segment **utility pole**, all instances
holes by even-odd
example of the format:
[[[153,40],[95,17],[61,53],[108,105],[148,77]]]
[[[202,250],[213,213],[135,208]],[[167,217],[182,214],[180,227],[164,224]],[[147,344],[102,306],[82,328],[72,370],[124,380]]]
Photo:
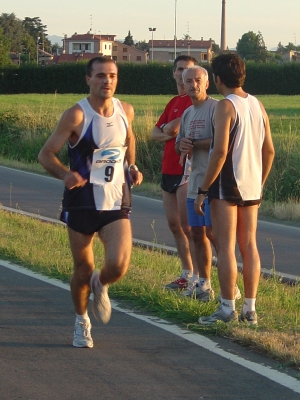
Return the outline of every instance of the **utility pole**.
[[[226,49],[226,1],[224,0],[222,0],[222,9],[221,26],[221,43],[220,47],[222,52],[224,52]]]

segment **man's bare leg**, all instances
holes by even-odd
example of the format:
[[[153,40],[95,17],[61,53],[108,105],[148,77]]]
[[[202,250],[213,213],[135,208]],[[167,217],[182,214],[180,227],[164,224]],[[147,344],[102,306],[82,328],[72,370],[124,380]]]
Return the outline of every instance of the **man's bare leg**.
[[[73,258],[74,268],[74,272],[70,283],[72,299],[73,301],[75,312],[80,315],[84,315],[87,311],[90,292],[90,279],[94,270],[94,265],[93,242],[94,235],[85,235],[68,228],[68,230],[70,245]]]
[[[237,277],[237,264],[235,254],[236,238],[237,216],[237,206],[233,205],[225,200],[213,199],[210,204],[211,210],[212,225],[216,243],[218,260],[218,275],[220,284],[222,299],[235,300],[235,288]]]
[[[206,227],[192,227],[191,230],[192,241],[191,252],[193,261],[193,265],[196,266],[200,277],[206,279],[210,279],[211,274],[212,258],[211,244],[206,234]]]
[[[253,205],[255,206],[239,207],[238,208],[237,238],[243,261],[243,277],[244,281],[245,297],[255,299],[257,295],[257,291],[259,283],[261,267],[259,253],[258,253],[256,237],[258,210],[258,205]]]
[[[100,276],[100,280],[103,285],[114,283],[122,278],[126,273],[128,269],[130,261],[132,248],[132,232],[130,220],[124,219],[120,219],[107,225],[98,232],[99,237],[104,246],[105,252],[105,261],[104,265],[101,269]]]
[[[175,242],[179,257],[181,261],[182,265],[182,269],[190,271],[192,274],[193,268],[192,261],[190,251],[190,247],[189,243],[190,237],[190,228],[188,227],[187,216],[186,195],[187,197],[187,184],[181,186],[177,189],[176,193],[169,193],[165,191],[162,191],[162,195],[164,208],[169,227],[174,236]]]

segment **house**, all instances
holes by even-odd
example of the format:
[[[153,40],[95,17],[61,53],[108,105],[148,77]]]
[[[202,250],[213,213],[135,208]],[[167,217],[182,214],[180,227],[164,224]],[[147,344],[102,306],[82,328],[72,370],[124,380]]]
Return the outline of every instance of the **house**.
[[[116,61],[117,62],[131,62],[136,63],[145,64],[147,63],[147,59],[148,53],[139,49],[137,49],[133,46],[129,46],[119,42],[115,42],[113,43],[112,52],[112,59]]]
[[[292,50],[282,55],[282,61],[285,62],[300,62],[300,52]]]
[[[182,39],[176,40],[176,58],[180,55],[189,55],[193,57],[200,63],[210,63],[212,58],[213,53],[212,48],[213,40],[205,40],[204,41],[202,37],[201,40],[184,40]],[[173,62],[175,58],[174,56],[175,52],[175,40],[151,40],[148,42],[149,48],[149,59],[158,62]],[[152,56],[152,49],[153,51],[153,59]]]
[[[115,41],[116,35],[97,35],[89,32],[85,34],[80,34],[76,33],[69,38],[65,35],[63,42],[63,50],[62,55],[54,56],[53,63],[74,62],[81,60],[87,60],[97,56],[103,56],[111,58],[117,62],[122,62],[147,63],[147,53],[138,49],[133,46],[128,46]]]

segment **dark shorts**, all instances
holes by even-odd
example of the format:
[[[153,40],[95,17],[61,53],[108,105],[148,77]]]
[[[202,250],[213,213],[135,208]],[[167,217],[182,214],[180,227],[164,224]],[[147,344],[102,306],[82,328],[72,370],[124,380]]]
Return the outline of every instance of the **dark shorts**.
[[[122,219],[129,219],[130,215],[130,210],[126,209],[122,209],[118,210],[105,211],[91,210],[85,210],[65,211],[62,213],[61,220],[66,223],[68,227],[75,231],[86,235],[90,235],[101,230],[105,226],[117,220]]]
[[[188,182],[188,175],[176,175],[162,174],[161,189],[169,193],[175,193],[178,187]]]
[[[240,207],[244,207],[258,205],[261,203],[262,199],[254,200],[243,201],[242,199],[221,199]],[[218,197],[215,197],[208,195],[208,196],[209,205],[214,198],[219,199]]]

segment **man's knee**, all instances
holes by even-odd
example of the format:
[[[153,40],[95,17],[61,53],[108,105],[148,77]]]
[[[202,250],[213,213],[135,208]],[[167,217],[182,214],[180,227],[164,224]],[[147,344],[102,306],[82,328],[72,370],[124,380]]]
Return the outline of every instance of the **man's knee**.
[[[74,263],[74,268],[73,279],[74,279],[80,284],[85,284],[89,283],[91,277],[94,269],[94,265],[91,264],[83,261],[81,262]]]

